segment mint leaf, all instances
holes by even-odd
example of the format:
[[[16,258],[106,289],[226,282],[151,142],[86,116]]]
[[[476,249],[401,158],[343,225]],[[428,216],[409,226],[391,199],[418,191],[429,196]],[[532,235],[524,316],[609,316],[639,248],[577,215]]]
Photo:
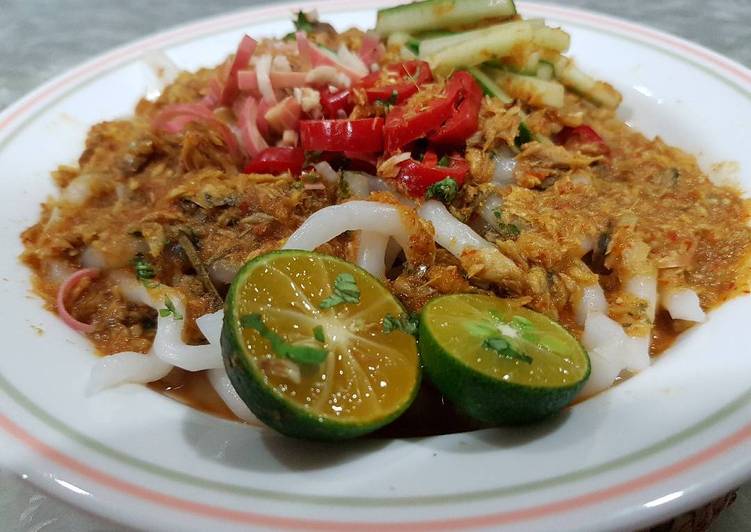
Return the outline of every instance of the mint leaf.
[[[402,314],[397,317],[387,313],[383,320],[383,331],[386,333],[390,333],[398,330],[414,336],[417,335],[419,320],[416,315]]]
[[[458,192],[458,186],[455,180],[447,176],[446,178],[433,184],[427,189],[425,197],[426,201],[432,198],[440,199],[439,200],[446,204],[451,203],[455,198]]]
[[[270,329],[264,324],[260,314],[255,313],[248,315],[244,315],[240,317],[240,325],[244,328],[248,328],[256,330],[261,336],[270,342],[272,350],[276,356],[283,358],[287,358],[295,362],[309,364],[319,364],[323,362],[328,354],[327,350],[305,345],[287,343],[280,335]]]
[[[319,308],[324,309],[330,308],[342,303],[358,304],[360,301],[360,290],[357,286],[354,277],[348,273],[339,273],[335,279],[333,293],[319,304]]]
[[[319,325],[313,328],[313,335],[316,340],[321,343],[325,343],[326,340],[323,328],[321,325]]]
[[[510,344],[507,340],[499,336],[494,336],[484,339],[482,346],[487,349],[495,352],[499,355],[507,358],[521,361],[529,364],[533,363],[533,359],[527,355],[517,352]]]

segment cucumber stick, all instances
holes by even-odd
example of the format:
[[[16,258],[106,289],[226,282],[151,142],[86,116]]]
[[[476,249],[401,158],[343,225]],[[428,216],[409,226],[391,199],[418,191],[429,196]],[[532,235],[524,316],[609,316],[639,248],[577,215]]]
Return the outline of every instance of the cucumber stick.
[[[485,94],[499,99],[505,104],[509,104],[514,100],[502,89],[484,72],[478,67],[469,67],[467,70],[476,80],[483,90]]]
[[[531,76],[525,76],[500,70],[493,69],[488,72],[491,78],[507,93],[512,97],[518,99],[536,107],[547,106],[559,108],[563,106],[565,93],[564,86],[555,81],[548,81]]]
[[[397,6],[391,8],[379,10],[377,15],[376,32],[382,35],[386,35],[399,31],[412,33],[427,30],[432,30],[470,24],[486,19],[510,18],[516,14],[516,8],[513,0],[424,0],[409,4]]]
[[[589,99],[598,105],[613,109],[617,108],[620,103],[622,98],[619,92],[608,84],[594,79],[576,67],[573,61],[563,56],[558,56],[552,63],[554,67],[556,78],[560,80],[563,84]]]

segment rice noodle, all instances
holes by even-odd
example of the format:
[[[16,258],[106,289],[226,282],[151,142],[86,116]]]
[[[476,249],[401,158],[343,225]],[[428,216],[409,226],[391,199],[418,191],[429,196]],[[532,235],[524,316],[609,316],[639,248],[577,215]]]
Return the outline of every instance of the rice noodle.
[[[498,218],[496,214],[502,206],[503,200],[501,196],[497,194],[490,194],[481,204],[478,213],[480,217],[490,228],[497,229],[498,227]]]
[[[164,362],[152,354],[144,354],[132,352],[122,352],[97,359],[91,371],[87,388],[87,393],[92,394],[108,388],[127,383],[146,384],[163,378],[172,370],[173,365]]]
[[[251,424],[258,425],[260,422],[247,406],[237,393],[228,376],[224,368],[220,368],[207,371],[209,382],[222,400],[232,412],[236,416],[240,419]]]
[[[93,194],[95,185],[98,180],[98,176],[90,173],[84,173],[71,180],[62,191],[59,199],[59,203],[64,203],[73,206],[79,206],[86,202]]]
[[[329,206],[315,212],[290,236],[282,248],[287,249],[313,250],[346,231],[364,230],[393,237],[404,250],[409,248],[410,231],[401,214],[398,206],[376,202],[355,200],[342,204]]]
[[[516,160],[513,153],[508,148],[504,148],[491,155],[495,166],[492,180],[494,184],[505,185],[513,183],[514,181],[513,173],[516,166]]]
[[[594,313],[607,314],[608,304],[602,287],[598,284],[592,284],[587,286],[582,287],[578,299],[575,299],[573,305],[576,318],[576,322],[580,325],[585,325],[588,315]]]
[[[706,321],[706,315],[701,307],[700,300],[697,293],[693,290],[688,288],[680,288],[678,289],[668,289],[661,293],[660,298],[660,303],[669,313],[672,319],[678,319],[696,322],[702,322]]]
[[[322,161],[315,164],[314,167],[319,174],[326,183],[331,184],[337,184],[339,181],[339,173],[333,169],[329,163],[325,161]]]
[[[359,244],[356,264],[378,278],[383,280],[386,276],[386,251],[390,238],[389,236],[370,231],[361,231],[359,237]]]
[[[587,315],[584,331],[582,338],[582,343],[587,350],[591,365],[591,371],[590,376],[580,394],[582,396],[590,396],[611,386],[622,370],[626,369],[627,365],[625,353],[628,338],[623,329],[619,324],[602,313],[594,312]]]
[[[343,173],[343,178],[352,196],[362,198],[368,197],[370,193],[370,185],[368,176],[359,172],[345,171]]]
[[[654,275],[645,275],[632,276],[625,281],[625,291],[647,302],[647,318],[652,322],[654,322],[657,300],[657,277]]]

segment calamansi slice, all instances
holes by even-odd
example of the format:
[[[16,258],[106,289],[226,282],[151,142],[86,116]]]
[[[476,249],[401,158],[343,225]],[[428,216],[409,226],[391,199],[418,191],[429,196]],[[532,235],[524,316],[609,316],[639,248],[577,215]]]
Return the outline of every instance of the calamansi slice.
[[[385,321],[404,315],[405,311],[397,299],[373,276],[352,264],[331,256],[302,251],[287,250],[268,253],[248,262],[236,276],[227,295],[222,336],[222,348],[226,369],[237,392],[259,419],[279,432],[294,437],[329,440],[355,437],[379,428],[399,416],[414,399],[420,383],[420,366],[415,337],[401,330],[383,326]]]
[[[489,423],[500,424],[530,422],[557,412],[572,400],[584,384],[590,373],[589,358],[577,340],[560,325],[543,315],[497,297],[474,294],[456,294],[435,298],[422,309],[419,332],[420,351],[426,371],[432,381],[449,400],[472,417]]]

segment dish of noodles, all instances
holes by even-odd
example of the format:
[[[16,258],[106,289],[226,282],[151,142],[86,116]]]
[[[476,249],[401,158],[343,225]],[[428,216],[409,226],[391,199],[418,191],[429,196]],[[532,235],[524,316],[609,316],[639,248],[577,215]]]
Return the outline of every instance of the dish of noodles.
[[[34,271],[36,292],[66,324],[87,337],[101,356],[90,375],[89,393],[138,382],[210,414],[259,425],[259,419],[287,435],[324,439],[355,436],[376,430],[385,437],[442,434],[548,417],[643,371],[683,332],[706,321],[708,312],[748,289],[751,235],[748,204],[736,187],[711,182],[690,153],[639,133],[617,117],[621,96],[607,81],[594,80],[567,54],[569,34],[538,19],[521,19],[512,2],[467,0],[446,11],[432,0],[379,11],[376,29],[337,31],[312,12],[298,12],[293,33],[268,40],[243,34],[234,54],[215,67],[180,73],[164,56],[152,58],[168,81],[159,95],[140,100],[132,117],[95,124],[76,165],[61,165],[52,175],[61,192],[44,203],[38,222],[23,232],[23,261]],[[484,305],[503,305],[509,315],[483,314],[489,328],[452,327]],[[304,261],[333,273],[319,286]],[[250,294],[266,290],[267,306],[253,307]],[[364,312],[374,316],[371,324],[355,325]],[[407,391],[399,391],[405,371],[411,376]],[[317,419],[323,430],[306,426],[308,417]],[[310,303],[310,289],[322,299]],[[514,409],[525,415],[498,414]]]

